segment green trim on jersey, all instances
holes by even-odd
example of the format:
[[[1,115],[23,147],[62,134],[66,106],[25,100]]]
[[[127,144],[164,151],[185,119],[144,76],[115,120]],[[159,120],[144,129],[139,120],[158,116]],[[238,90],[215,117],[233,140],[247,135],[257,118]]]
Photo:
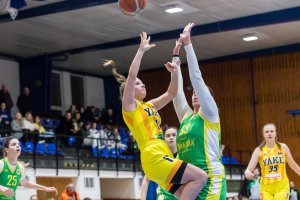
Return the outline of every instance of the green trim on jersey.
[[[204,187],[201,191],[200,193],[195,200],[226,200],[227,187],[225,178],[208,178],[208,179],[205,186]]]
[[[12,170],[9,165],[8,162],[7,158],[2,159],[3,163],[4,163],[3,170],[0,174],[0,185],[12,189],[14,192],[14,196],[12,197],[8,197],[1,194],[0,195],[0,200],[16,200],[16,190],[20,183],[20,180],[22,176],[22,172],[18,162],[15,169],[16,170]]]
[[[158,187],[157,190],[157,196],[156,200],[178,200],[177,198],[170,193],[169,193],[162,188],[163,187]]]
[[[208,121],[198,113],[196,115],[192,114],[187,115],[181,123],[178,133],[176,141],[177,143],[178,157],[185,162],[193,164],[197,166],[203,170],[208,174],[208,177],[217,177],[221,178],[225,177],[225,170],[223,165],[221,161],[220,144],[221,136],[221,130],[220,123],[213,123]]]

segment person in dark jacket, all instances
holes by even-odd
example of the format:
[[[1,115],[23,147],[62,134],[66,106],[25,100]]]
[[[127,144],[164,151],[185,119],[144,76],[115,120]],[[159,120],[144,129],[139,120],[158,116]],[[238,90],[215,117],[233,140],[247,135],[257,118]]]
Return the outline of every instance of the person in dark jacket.
[[[24,116],[26,112],[31,112],[32,110],[31,111],[31,106],[30,91],[28,87],[24,87],[23,92],[22,90],[22,94],[19,95],[17,102],[17,106],[22,115]]]
[[[14,105],[10,94],[8,90],[6,85],[4,84],[1,85],[0,96],[0,103],[5,103],[6,105],[7,110],[9,110],[9,113],[10,111],[13,106]]]

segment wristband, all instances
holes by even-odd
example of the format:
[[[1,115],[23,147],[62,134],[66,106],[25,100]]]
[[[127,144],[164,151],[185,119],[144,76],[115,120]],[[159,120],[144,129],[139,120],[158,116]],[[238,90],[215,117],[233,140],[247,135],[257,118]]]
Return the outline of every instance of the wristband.
[[[173,54],[172,62],[173,64],[177,64],[175,63],[179,61],[180,63],[180,59],[179,56],[174,55],[176,56],[174,56]]]

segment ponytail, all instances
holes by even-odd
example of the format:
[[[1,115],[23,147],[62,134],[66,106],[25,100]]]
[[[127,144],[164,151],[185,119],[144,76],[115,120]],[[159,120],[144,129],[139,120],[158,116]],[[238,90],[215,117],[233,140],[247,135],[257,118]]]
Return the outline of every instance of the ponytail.
[[[121,100],[122,98],[125,86],[126,81],[126,77],[121,74],[118,73],[117,70],[115,63],[113,60],[106,60],[103,62],[103,66],[106,67],[111,67],[112,69],[112,74],[115,78],[116,80],[120,85],[119,89]]]

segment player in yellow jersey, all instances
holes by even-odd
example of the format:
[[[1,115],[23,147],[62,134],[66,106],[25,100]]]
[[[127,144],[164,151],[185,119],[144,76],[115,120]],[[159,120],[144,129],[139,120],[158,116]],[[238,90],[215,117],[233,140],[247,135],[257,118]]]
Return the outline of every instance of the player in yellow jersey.
[[[261,171],[260,194],[261,200],[285,200],[289,199],[289,191],[290,191],[288,178],[286,174],[286,163],[288,163],[292,170],[296,172],[300,177],[300,169],[299,165],[295,162],[287,145],[283,143],[278,143],[276,135],[276,128],[274,124],[270,123],[263,126],[263,134],[264,140],[260,146],[255,149],[253,153],[250,161],[246,170],[245,171],[245,175],[247,179],[252,179],[253,175],[252,171],[256,166],[259,161]]]
[[[0,160],[0,200],[16,200],[16,191],[19,184],[25,187],[33,189],[42,190],[48,192],[52,192],[57,194],[56,188],[52,187],[48,187],[31,182],[27,180],[25,176],[24,169],[25,165],[17,160],[20,155],[21,151],[19,141],[15,137],[9,136],[6,141],[4,147],[4,158]]]
[[[127,78],[117,73],[114,65],[111,60],[104,64],[113,66],[113,74],[120,84],[120,91],[122,102],[122,110],[124,121],[137,141],[141,154],[141,161],[146,177],[155,182],[164,188],[169,192],[176,195],[179,199],[188,200],[195,199],[198,194],[206,182],[207,176],[205,172],[195,166],[174,158],[163,138],[163,132],[160,126],[161,120],[158,111],[170,102],[176,96],[178,86],[177,82],[178,80],[177,65],[169,62],[164,65],[171,74],[171,80],[168,88],[166,92],[160,96],[147,102],[143,102],[146,95],[146,91],[145,86],[141,80],[137,76],[142,58],[144,53],[155,46],[154,44],[149,44],[150,39],[144,31],[140,36],[141,42],[138,50],[133,60],[129,70]],[[182,43],[178,42],[178,47],[179,49]]]

